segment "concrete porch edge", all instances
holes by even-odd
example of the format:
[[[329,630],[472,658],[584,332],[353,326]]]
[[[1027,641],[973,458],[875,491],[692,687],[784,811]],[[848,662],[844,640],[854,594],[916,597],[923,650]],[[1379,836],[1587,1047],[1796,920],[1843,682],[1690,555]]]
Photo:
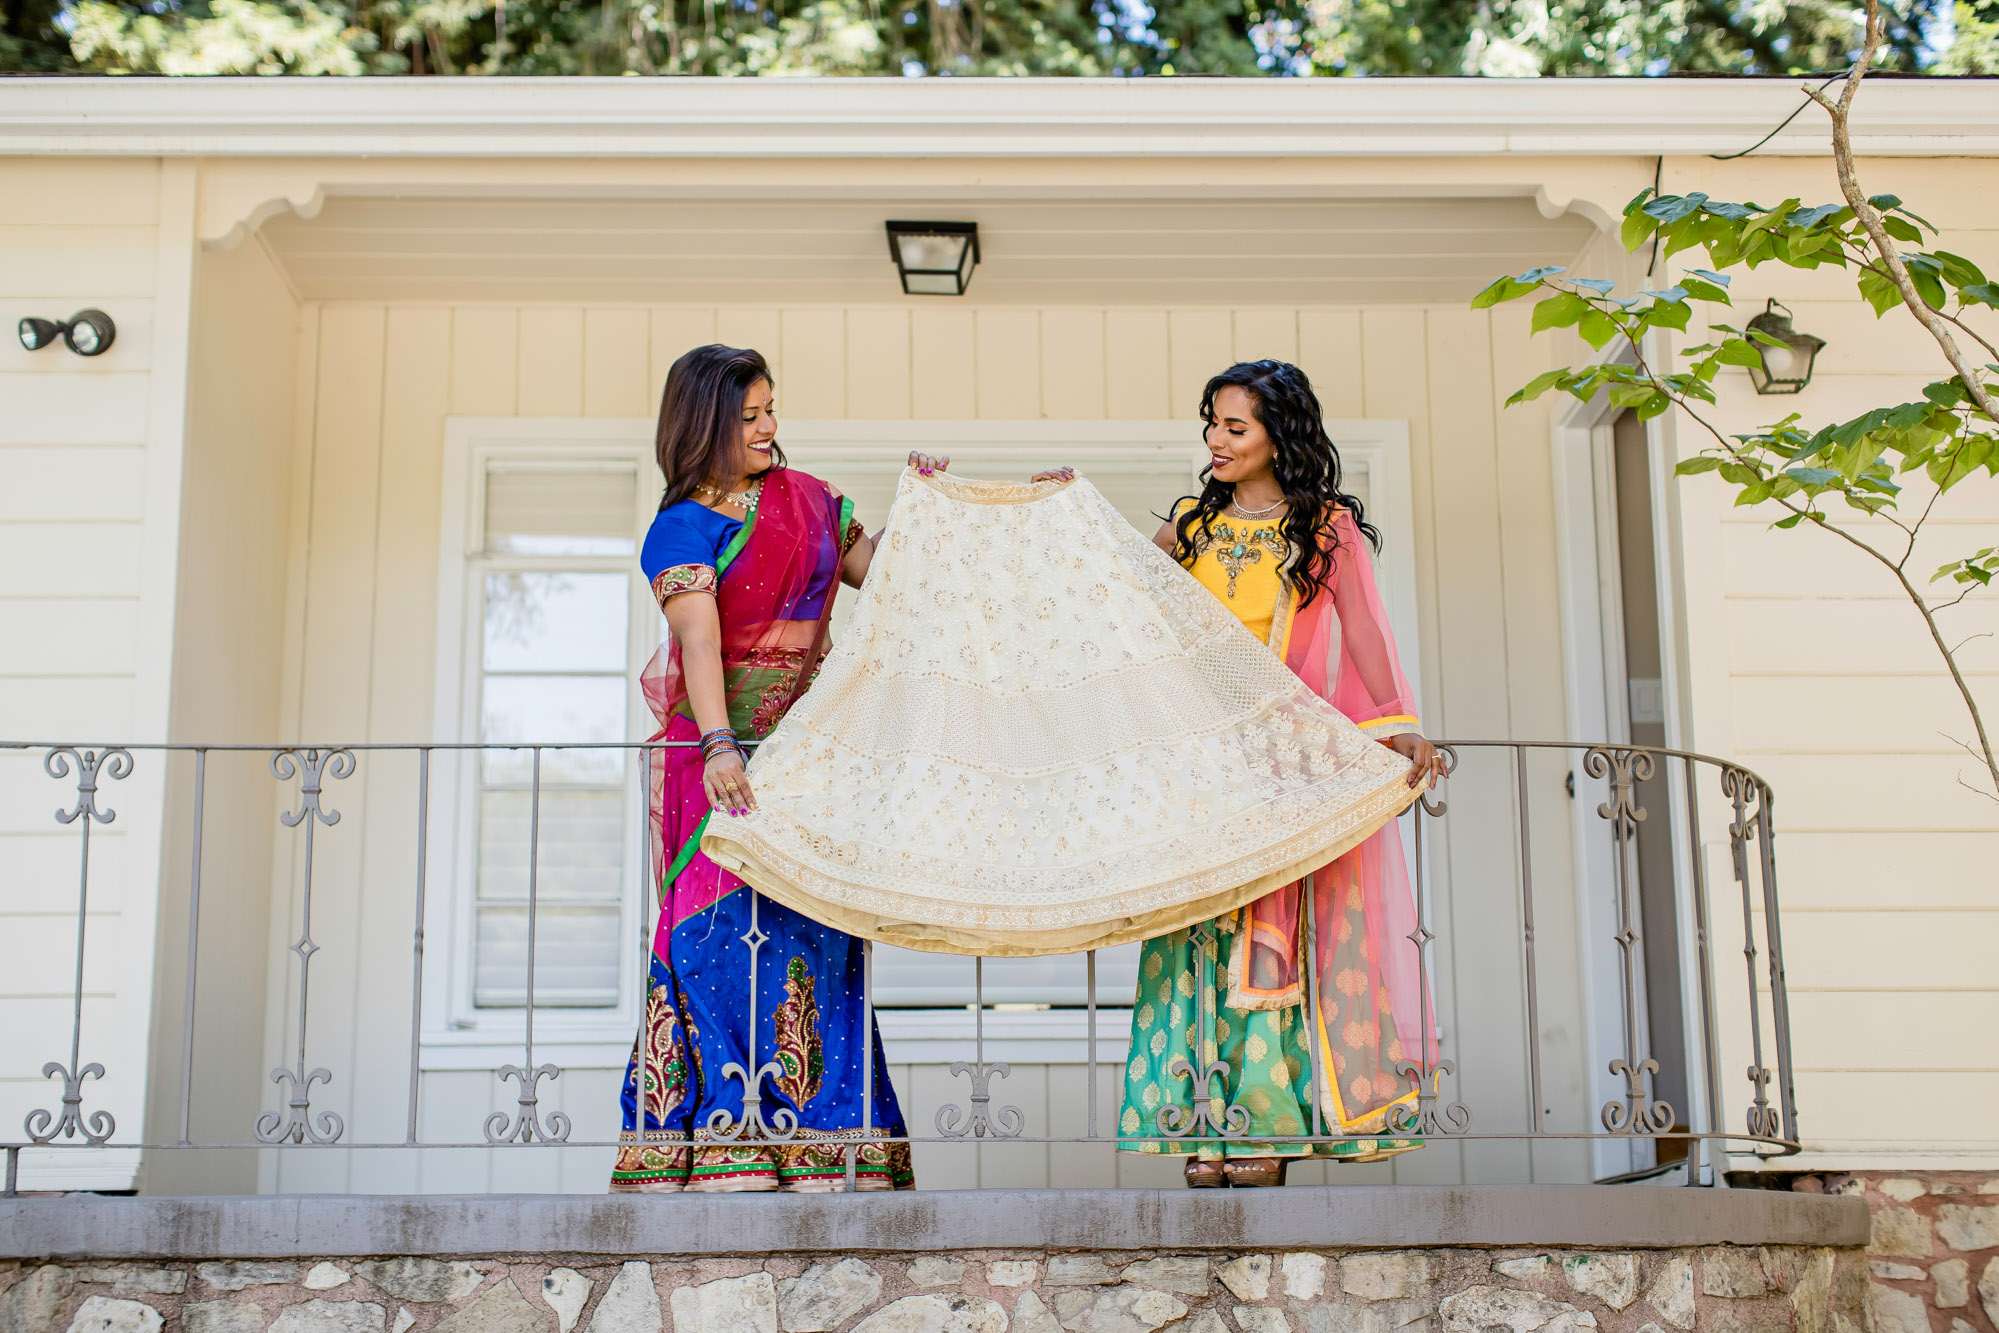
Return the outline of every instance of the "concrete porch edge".
[[[1630,1186],[1304,1186],[1256,1193],[1131,1190],[946,1191],[860,1195],[611,1195],[67,1197],[0,1201],[0,1258],[276,1259],[293,1257],[576,1255],[736,1255],[812,1252],[912,1252],[1019,1249],[1108,1251],[1560,1246],[1631,1249],[1717,1244],[1857,1247],[1869,1240],[1869,1214],[1863,1199],[1753,1190]]]

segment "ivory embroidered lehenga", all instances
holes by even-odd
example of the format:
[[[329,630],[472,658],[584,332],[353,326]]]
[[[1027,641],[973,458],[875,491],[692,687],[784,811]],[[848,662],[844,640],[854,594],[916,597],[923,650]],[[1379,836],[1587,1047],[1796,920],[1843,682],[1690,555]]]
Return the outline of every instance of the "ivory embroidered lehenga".
[[[1413,798],[1408,761],[1359,732],[1082,480],[1016,484],[908,472],[844,634],[812,687],[748,766],[758,810],[708,822],[701,850],[787,905],[858,935],[926,950],[989,955],[1055,954],[1150,938],[1232,910],[1331,861],[1395,817]]]
[[[699,750],[691,747],[658,750],[649,802],[662,904],[650,962],[645,1015],[624,1084],[622,1145],[611,1177],[613,1191],[836,1190],[846,1179],[846,1144],[740,1145],[714,1133],[709,1117],[721,1112],[732,1125],[743,1118],[745,1081],[725,1066],[756,1072],[765,1122],[795,1113],[799,1137],[833,1137],[859,1145],[855,1183],[862,1189],[913,1188],[907,1144],[878,1141],[906,1133],[876,1032],[863,1015],[863,955],[858,941],[770,900],[754,903],[743,882],[698,852],[701,831],[710,819]],[[686,499],[660,512],[643,544],[642,565],[661,604],[674,595],[715,596],[730,725],[746,741],[765,737],[803,692],[823,653],[842,557],[859,533],[848,503],[824,483],[789,469],[766,472],[756,509],[741,523]],[[644,675],[645,694],[662,727],[653,739],[696,740],[678,647],[664,646]],[[752,927],[765,938],[756,952],[754,1006],[750,978]],[[755,1049],[748,1026],[756,1015]]]
[[[1421,1147],[1419,1139],[1393,1136],[1390,1110],[1415,1101],[1412,1082],[1395,1068],[1403,1060],[1434,1067],[1434,1041],[1419,1041],[1422,1019],[1413,904],[1398,832],[1390,823],[1319,871],[1203,924],[1147,941],[1142,952],[1120,1129],[1122,1150],[1204,1158],[1326,1156],[1355,1161],[1373,1160]],[[1309,687],[1376,740],[1416,729],[1418,722],[1374,577],[1368,546],[1349,513],[1341,509],[1332,526],[1335,567],[1324,589],[1301,611],[1285,576],[1291,554],[1277,524],[1222,515],[1198,541],[1190,572]],[[1203,1071],[1219,1061],[1228,1072],[1209,1087],[1249,1115],[1241,1138],[1170,1137],[1158,1132],[1163,1109],[1169,1129],[1194,1124],[1195,1079],[1171,1071],[1178,1060]],[[1274,1145],[1258,1136],[1311,1136],[1314,1073],[1322,1136],[1357,1135],[1334,1143]],[[1319,1009],[1315,1031],[1307,1031],[1313,985]],[[1208,1048],[1195,1055],[1196,1032],[1205,1032]],[[1311,949],[1304,916],[1309,895]]]

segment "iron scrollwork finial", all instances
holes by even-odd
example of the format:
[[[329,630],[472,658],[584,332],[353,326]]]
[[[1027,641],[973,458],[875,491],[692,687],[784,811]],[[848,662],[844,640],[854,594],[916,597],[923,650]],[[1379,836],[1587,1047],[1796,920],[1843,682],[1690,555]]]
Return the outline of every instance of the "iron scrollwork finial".
[[[71,760],[76,762],[78,800],[72,809],[55,811],[55,818],[65,826],[81,818],[107,825],[115,820],[116,812],[107,808],[100,809],[96,801],[100,776],[107,780],[122,780],[132,772],[133,758],[124,748],[110,747],[101,751],[65,746],[50,750],[44,758],[45,771],[53,778],[62,779],[71,775]]]
[[[109,1112],[100,1109],[84,1115],[81,1109],[83,1079],[93,1077],[102,1079],[106,1071],[101,1064],[93,1062],[74,1072],[59,1062],[51,1061],[43,1066],[43,1078],[62,1077],[64,1086],[61,1111],[59,1115],[44,1107],[32,1110],[23,1122],[29,1138],[36,1143],[47,1143],[59,1136],[66,1138],[81,1136],[86,1143],[94,1145],[106,1142],[115,1133],[115,1120]]]
[[[1659,1062],[1649,1058],[1636,1063],[1620,1058],[1610,1062],[1609,1072],[1623,1076],[1627,1085],[1624,1100],[1611,1099],[1601,1108],[1601,1120],[1607,1132],[1614,1134],[1657,1135],[1671,1130],[1676,1121],[1675,1109],[1666,1101],[1652,1099],[1650,1081],[1660,1070]]]
[[[1621,832],[1635,832],[1635,826],[1645,821],[1647,812],[1637,799],[1637,785],[1653,778],[1656,762],[1649,751],[1617,746],[1591,746],[1584,755],[1584,769],[1589,776],[1599,778],[1609,777],[1611,798],[1597,807],[1597,814],[1607,820],[1612,820]]]
[[[1772,1139],[1779,1137],[1781,1125],[1778,1111],[1770,1105],[1767,1096],[1767,1088],[1773,1076],[1771,1069],[1759,1064],[1750,1066],[1747,1072],[1755,1091],[1755,1097],[1746,1117],[1749,1134],[1754,1137]]]
[[[731,1117],[726,1107],[717,1108],[709,1115],[708,1128],[713,1137],[722,1141],[788,1140],[796,1134],[798,1127],[797,1115],[790,1107],[779,1105],[767,1118],[763,1111],[762,1081],[767,1077],[775,1081],[783,1077],[783,1068],[774,1060],[760,1066],[753,1077],[742,1063],[731,1061],[722,1068],[722,1080],[737,1079],[743,1084],[742,1113],[739,1117]]]
[[[356,761],[352,751],[345,749],[323,749],[314,747],[301,750],[283,749],[272,753],[271,772],[281,780],[289,780],[295,776],[300,778],[301,804],[298,810],[280,815],[281,822],[288,827],[296,827],[311,815],[327,826],[337,825],[341,817],[340,812],[326,808],[322,801],[324,781],[328,778],[345,779],[355,771]]]
[[[538,1084],[543,1078],[558,1079],[562,1070],[554,1063],[544,1063],[531,1069],[512,1064],[505,1065],[497,1073],[502,1081],[514,1078],[519,1084],[516,1115],[511,1118],[502,1110],[490,1114],[484,1124],[484,1135],[488,1143],[566,1142],[571,1131],[571,1119],[562,1111],[552,1111],[543,1116],[538,1107]]]
[[[1421,1062],[1404,1060],[1396,1063],[1396,1072],[1411,1081],[1415,1103],[1400,1102],[1390,1107],[1385,1118],[1387,1128],[1394,1133],[1418,1135],[1450,1135],[1467,1133],[1471,1122],[1471,1112],[1460,1102],[1442,1102],[1440,1091],[1442,1075],[1455,1075],[1455,1066],[1450,1060],[1440,1060],[1426,1068]]]
[[[1459,755],[1455,747],[1447,743],[1439,743],[1435,745],[1440,765],[1439,782],[1446,781],[1453,775],[1459,764]],[[1441,794],[1433,798],[1430,794],[1431,789],[1426,786],[1418,800],[1424,812],[1433,817],[1441,816],[1447,812],[1448,804]]]
[[[967,1136],[1005,1138],[1018,1137],[1024,1128],[1024,1115],[1018,1106],[1002,1105],[994,1111],[991,1107],[990,1083],[993,1078],[1010,1077],[1010,1065],[1005,1062],[987,1063],[958,1060],[950,1068],[951,1077],[971,1076],[970,1112],[955,1104],[947,1104],[939,1108],[935,1121],[939,1134],[951,1138],[963,1138]]]
[[[281,1088],[289,1087],[288,1105],[285,1111],[272,1110],[261,1112],[254,1127],[255,1137],[262,1143],[275,1144],[285,1142],[327,1144],[336,1143],[344,1131],[343,1117],[330,1110],[321,1110],[315,1120],[310,1109],[310,1090],[314,1083],[331,1083],[331,1072],[322,1066],[306,1072],[281,1067],[271,1071],[270,1080]]]

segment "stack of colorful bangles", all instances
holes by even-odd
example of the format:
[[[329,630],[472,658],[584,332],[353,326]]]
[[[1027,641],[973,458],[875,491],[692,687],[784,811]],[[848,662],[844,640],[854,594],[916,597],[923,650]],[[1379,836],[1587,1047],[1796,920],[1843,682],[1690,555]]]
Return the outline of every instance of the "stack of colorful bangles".
[[[704,765],[722,752],[733,751],[746,764],[749,757],[746,750],[737,739],[732,729],[720,728],[702,734],[699,742]]]

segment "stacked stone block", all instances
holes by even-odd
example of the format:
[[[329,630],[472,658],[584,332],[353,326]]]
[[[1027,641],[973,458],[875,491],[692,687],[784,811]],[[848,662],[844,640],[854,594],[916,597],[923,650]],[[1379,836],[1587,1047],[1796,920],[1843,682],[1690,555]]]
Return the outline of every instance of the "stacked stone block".
[[[1791,1189],[1864,1196],[1872,1213],[1868,1303],[1874,1333],[1999,1333],[1999,1180],[1982,1173],[1932,1171],[1903,1173],[1808,1174],[1791,1179]]]

